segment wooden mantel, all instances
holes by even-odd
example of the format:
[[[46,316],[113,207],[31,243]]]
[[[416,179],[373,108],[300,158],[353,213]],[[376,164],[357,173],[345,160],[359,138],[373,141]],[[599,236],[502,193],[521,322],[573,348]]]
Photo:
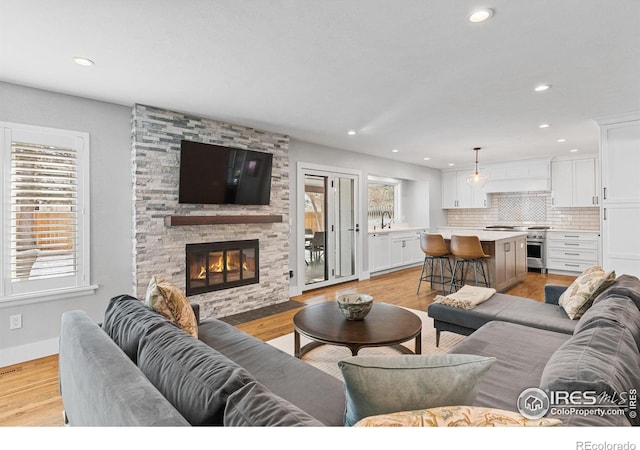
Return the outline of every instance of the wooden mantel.
[[[232,224],[244,224],[267,223],[276,223],[284,221],[282,215],[206,215],[202,216],[188,215],[170,215],[164,217],[165,226],[169,227],[193,225],[209,225]]]

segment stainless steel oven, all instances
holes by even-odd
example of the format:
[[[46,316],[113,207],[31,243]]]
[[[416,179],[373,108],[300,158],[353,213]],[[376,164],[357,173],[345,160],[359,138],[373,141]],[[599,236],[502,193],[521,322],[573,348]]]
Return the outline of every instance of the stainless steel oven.
[[[546,272],[545,238],[527,237],[527,268],[536,268],[541,269],[542,274]]]
[[[551,227],[546,226],[527,227],[528,236],[527,234],[527,264],[529,268],[541,269],[541,273],[546,273],[547,268],[546,267],[546,230]]]

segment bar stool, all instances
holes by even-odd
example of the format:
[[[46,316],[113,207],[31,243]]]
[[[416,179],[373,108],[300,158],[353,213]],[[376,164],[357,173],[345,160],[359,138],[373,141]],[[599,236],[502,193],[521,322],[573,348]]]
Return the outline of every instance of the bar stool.
[[[436,234],[420,233],[420,246],[425,255],[417,293],[419,292],[422,281],[429,281],[432,289],[434,284],[441,285],[443,296],[445,293],[445,285],[450,284],[452,272],[452,267],[450,257],[451,255],[441,234]],[[446,278],[444,273],[445,265],[444,261],[446,261],[446,266],[450,275]],[[435,278],[437,276],[436,271],[436,260],[439,267],[439,280]]]
[[[485,259],[491,257],[485,254],[479,239],[477,236],[466,236],[452,235],[450,242],[451,253],[455,256],[455,264],[451,279],[451,283],[449,293],[463,286],[465,282],[465,267],[473,266],[475,286],[482,285],[489,287],[488,281],[485,268]],[[478,281],[478,265],[480,266],[480,270],[483,280]],[[460,278],[456,278],[458,271],[460,267]]]

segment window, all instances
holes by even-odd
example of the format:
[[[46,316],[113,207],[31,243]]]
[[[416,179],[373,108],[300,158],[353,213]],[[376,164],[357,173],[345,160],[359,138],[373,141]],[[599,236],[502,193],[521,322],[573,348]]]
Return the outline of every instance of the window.
[[[85,133],[36,127],[9,123],[0,123],[1,128],[3,168],[0,187],[3,199],[2,218],[2,233],[3,245],[0,250],[2,273],[0,281],[0,301],[8,301],[17,299],[68,296],[73,293],[84,294],[89,287],[89,186],[88,182],[89,158],[89,136]]]
[[[386,220],[393,219],[400,216],[398,200],[400,196],[399,192],[401,184],[399,180],[370,177],[368,181],[368,220],[371,222],[380,223],[382,218],[382,214],[386,212],[390,214]]]

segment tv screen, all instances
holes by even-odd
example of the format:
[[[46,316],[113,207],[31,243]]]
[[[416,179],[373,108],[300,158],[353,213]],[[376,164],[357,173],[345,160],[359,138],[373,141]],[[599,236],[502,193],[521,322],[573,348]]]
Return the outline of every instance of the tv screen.
[[[270,196],[272,161],[272,154],[261,152],[182,140],[181,145],[179,184],[179,203],[192,204],[231,204],[254,205],[268,205],[270,201]]]

